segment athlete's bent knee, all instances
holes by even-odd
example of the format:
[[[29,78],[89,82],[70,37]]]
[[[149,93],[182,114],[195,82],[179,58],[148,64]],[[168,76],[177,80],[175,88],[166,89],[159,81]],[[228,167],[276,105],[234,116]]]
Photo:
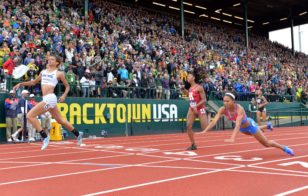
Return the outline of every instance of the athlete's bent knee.
[[[266,142],[262,143],[265,147],[270,147],[271,146],[269,142]]]
[[[27,120],[31,121],[35,118],[37,117],[31,115],[31,113],[28,113],[26,116]]]
[[[272,147],[274,142],[275,141],[272,140],[268,141],[270,147]]]

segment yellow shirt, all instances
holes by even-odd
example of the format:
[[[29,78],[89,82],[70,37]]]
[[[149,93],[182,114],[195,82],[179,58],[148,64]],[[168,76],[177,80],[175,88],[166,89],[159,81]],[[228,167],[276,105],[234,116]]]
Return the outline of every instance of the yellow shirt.
[[[182,70],[180,70],[180,79],[186,81],[187,79],[187,75],[188,75],[186,71]]]

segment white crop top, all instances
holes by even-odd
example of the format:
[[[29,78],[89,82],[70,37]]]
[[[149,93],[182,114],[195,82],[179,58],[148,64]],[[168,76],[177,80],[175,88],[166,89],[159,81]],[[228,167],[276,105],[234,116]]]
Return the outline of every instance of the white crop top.
[[[47,70],[44,70],[40,73],[42,74],[41,83],[43,85],[47,85],[56,86],[58,82],[57,76],[56,72],[57,74],[57,70],[54,71],[50,73],[47,72]]]

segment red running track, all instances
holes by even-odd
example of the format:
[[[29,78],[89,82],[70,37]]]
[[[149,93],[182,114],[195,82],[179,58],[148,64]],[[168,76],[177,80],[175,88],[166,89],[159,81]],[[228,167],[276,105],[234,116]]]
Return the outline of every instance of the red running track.
[[[47,196],[52,195],[62,196],[73,195],[86,195],[155,196],[159,195],[168,196],[181,196],[192,195],[196,196],[213,195],[244,196],[275,195],[279,196],[290,195],[308,195],[308,127],[293,127],[291,128],[277,128],[272,132],[265,132],[267,137],[294,149],[296,156],[292,157],[277,149],[263,147],[252,137],[240,134],[235,143],[225,143],[223,139],[230,138],[231,131],[211,132],[206,135],[196,135],[198,150],[189,152],[185,150],[189,143],[186,134],[157,135],[113,138],[85,139],[85,146],[77,147],[75,141],[57,142],[52,142],[45,151],[40,151],[40,143],[0,145],[0,196],[31,195]]]

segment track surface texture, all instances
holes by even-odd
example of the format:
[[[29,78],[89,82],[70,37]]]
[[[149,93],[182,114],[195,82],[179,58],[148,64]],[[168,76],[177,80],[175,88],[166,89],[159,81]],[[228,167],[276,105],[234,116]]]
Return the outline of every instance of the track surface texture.
[[[0,190],[1,196],[27,195],[50,196],[84,195],[149,196],[188,196],[192,195],[196,196],[213,195],[244,196],[275,195],[279,196],[290,195],[308,195],[308,127],[291,127],[287,128],[276,128],[271,132],[264,132],[267,137],[292,148],[297,155],[293,157],[278,149],[264,147],[253,138],[239,133],[235,143],[225,143],[224,139],[230,138],[231,131],[214,131],[204,135],[195,134],[198,151],[188,151],[184,150],[190,145],[186,134],[174,134],[109,138],[84,139],[85,146],[77,147],[76,141],[51,142],[45,151],[40,150],[40,143],[4,144],[0,146]]]

